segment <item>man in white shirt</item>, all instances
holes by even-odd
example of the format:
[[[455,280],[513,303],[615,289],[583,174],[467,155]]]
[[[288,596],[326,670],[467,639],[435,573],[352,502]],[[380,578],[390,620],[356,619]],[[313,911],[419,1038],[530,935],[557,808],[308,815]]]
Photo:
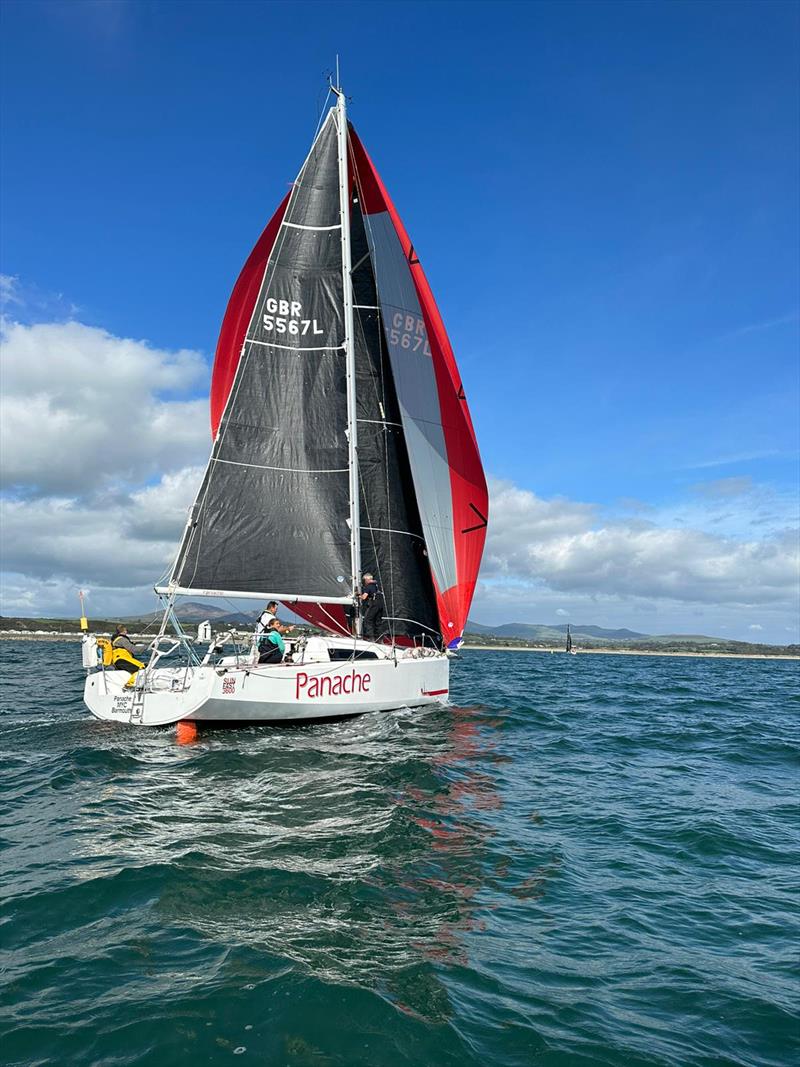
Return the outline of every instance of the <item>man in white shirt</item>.
[[[276,618],[276,614],[278,605],[276,601],[272,601],[267,604],[265,609],[261,614],[255,626],[255,634],[259,635],[266,632],[272,620]]]

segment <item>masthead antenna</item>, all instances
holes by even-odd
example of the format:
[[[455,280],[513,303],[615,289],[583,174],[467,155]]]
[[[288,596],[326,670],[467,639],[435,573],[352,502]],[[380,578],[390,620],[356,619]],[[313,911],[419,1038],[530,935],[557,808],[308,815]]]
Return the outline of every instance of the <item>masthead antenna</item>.
[[[340,71],[339,56],[337,53],[336,59],[335,84],[334,81],[334,75],[331,73],[328,74],[328,80],[329,90],[334,93],[337,97],[344,97],[340,82]]]

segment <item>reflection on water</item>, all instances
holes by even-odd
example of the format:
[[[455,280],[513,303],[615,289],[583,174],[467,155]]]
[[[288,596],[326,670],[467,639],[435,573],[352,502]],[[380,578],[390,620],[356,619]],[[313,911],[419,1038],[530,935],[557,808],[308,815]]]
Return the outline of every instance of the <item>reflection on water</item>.
[[[168,870],[155,905],[164,923],[179,923],[221,943],[262,949],[328,982],[360,984],[377,990],[403,1010],[427,1019],[444,1019],[450,1008],[431,964],[468,964],[467,932],[481,927],[475,916],[475,896],[497,868],[486,847],[495,832],[486,816],[503,805],[493,767],[498,723],[479,708],[435,708],[424,714],[403,712],[367,716],[344,723],[288,729],[257,728],[206,734],[191,749],[176,749],[168,733],[124,735],[129,747],[111,783],[75,813],[83,828],[77,847],[83,856],[116,854],[120,866]],[[119,753],[121,735],[103,737]]]

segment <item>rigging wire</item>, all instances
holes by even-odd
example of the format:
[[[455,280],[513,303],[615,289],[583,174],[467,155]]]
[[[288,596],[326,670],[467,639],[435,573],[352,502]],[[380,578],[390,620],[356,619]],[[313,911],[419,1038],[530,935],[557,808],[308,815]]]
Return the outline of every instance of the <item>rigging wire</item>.
[[[317,98],[317,103],[318,119],[313,140],[315,140],[319,132],[322,122],[322,117],[326,109],[328,100],[332,93],[329,80],[328,83],[320,89]],[[320,106],[320,102],[323,92],[325,93],[324,100]]]
[[[385,497],[386,497],[387,529],[393,529],[392,500],[390,491],[388,429],[385,423],[386,403],[386,387],[384,371],[385,357],[383,339],[382,311],[380,307],[376,275],[368,237],[366,215],[363,209],[364,200],[362,183],[356,165],[351,141],[348,130],[347,143],[350,165],[358,195],[359,212],[364,228],[364,235],[367,241],[367,255],[361,262],[366,262],[370,275],[371,287],[370,292],[374,294],[377,316],[378,350],[377,358],[378,376],[371,373],[369,377],[373,391],[373,398],[377,403],[377,412],[383,415],[382,436]],[[391,617],[395,614],[394,564],[393,551],[393,536],[390,532],[388,536],[388,565],[389,577],[388,590],[391,600]],[[382,589],[388,589],[383,579],[372,520],[369,515],[366,490],[364,495],[374,555]],[[368,352],[368,348],[360,310],[359,319],[364,350]],[[359,482],[362,483],[362,474],[359,466]],[[396,636],[392,629],[391,635],[393,644]],[[380,391],[376,379],[379,375]]]

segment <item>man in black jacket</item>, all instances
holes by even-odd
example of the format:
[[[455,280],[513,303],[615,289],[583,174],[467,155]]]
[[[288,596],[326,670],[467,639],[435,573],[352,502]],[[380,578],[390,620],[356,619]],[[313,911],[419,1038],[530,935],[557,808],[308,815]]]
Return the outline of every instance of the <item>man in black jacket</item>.
[[[362,616],[362,635],[366,640],[377,641],[382,632],[384,597],[372,574],[366,572],[363,576],[360,595]]]

